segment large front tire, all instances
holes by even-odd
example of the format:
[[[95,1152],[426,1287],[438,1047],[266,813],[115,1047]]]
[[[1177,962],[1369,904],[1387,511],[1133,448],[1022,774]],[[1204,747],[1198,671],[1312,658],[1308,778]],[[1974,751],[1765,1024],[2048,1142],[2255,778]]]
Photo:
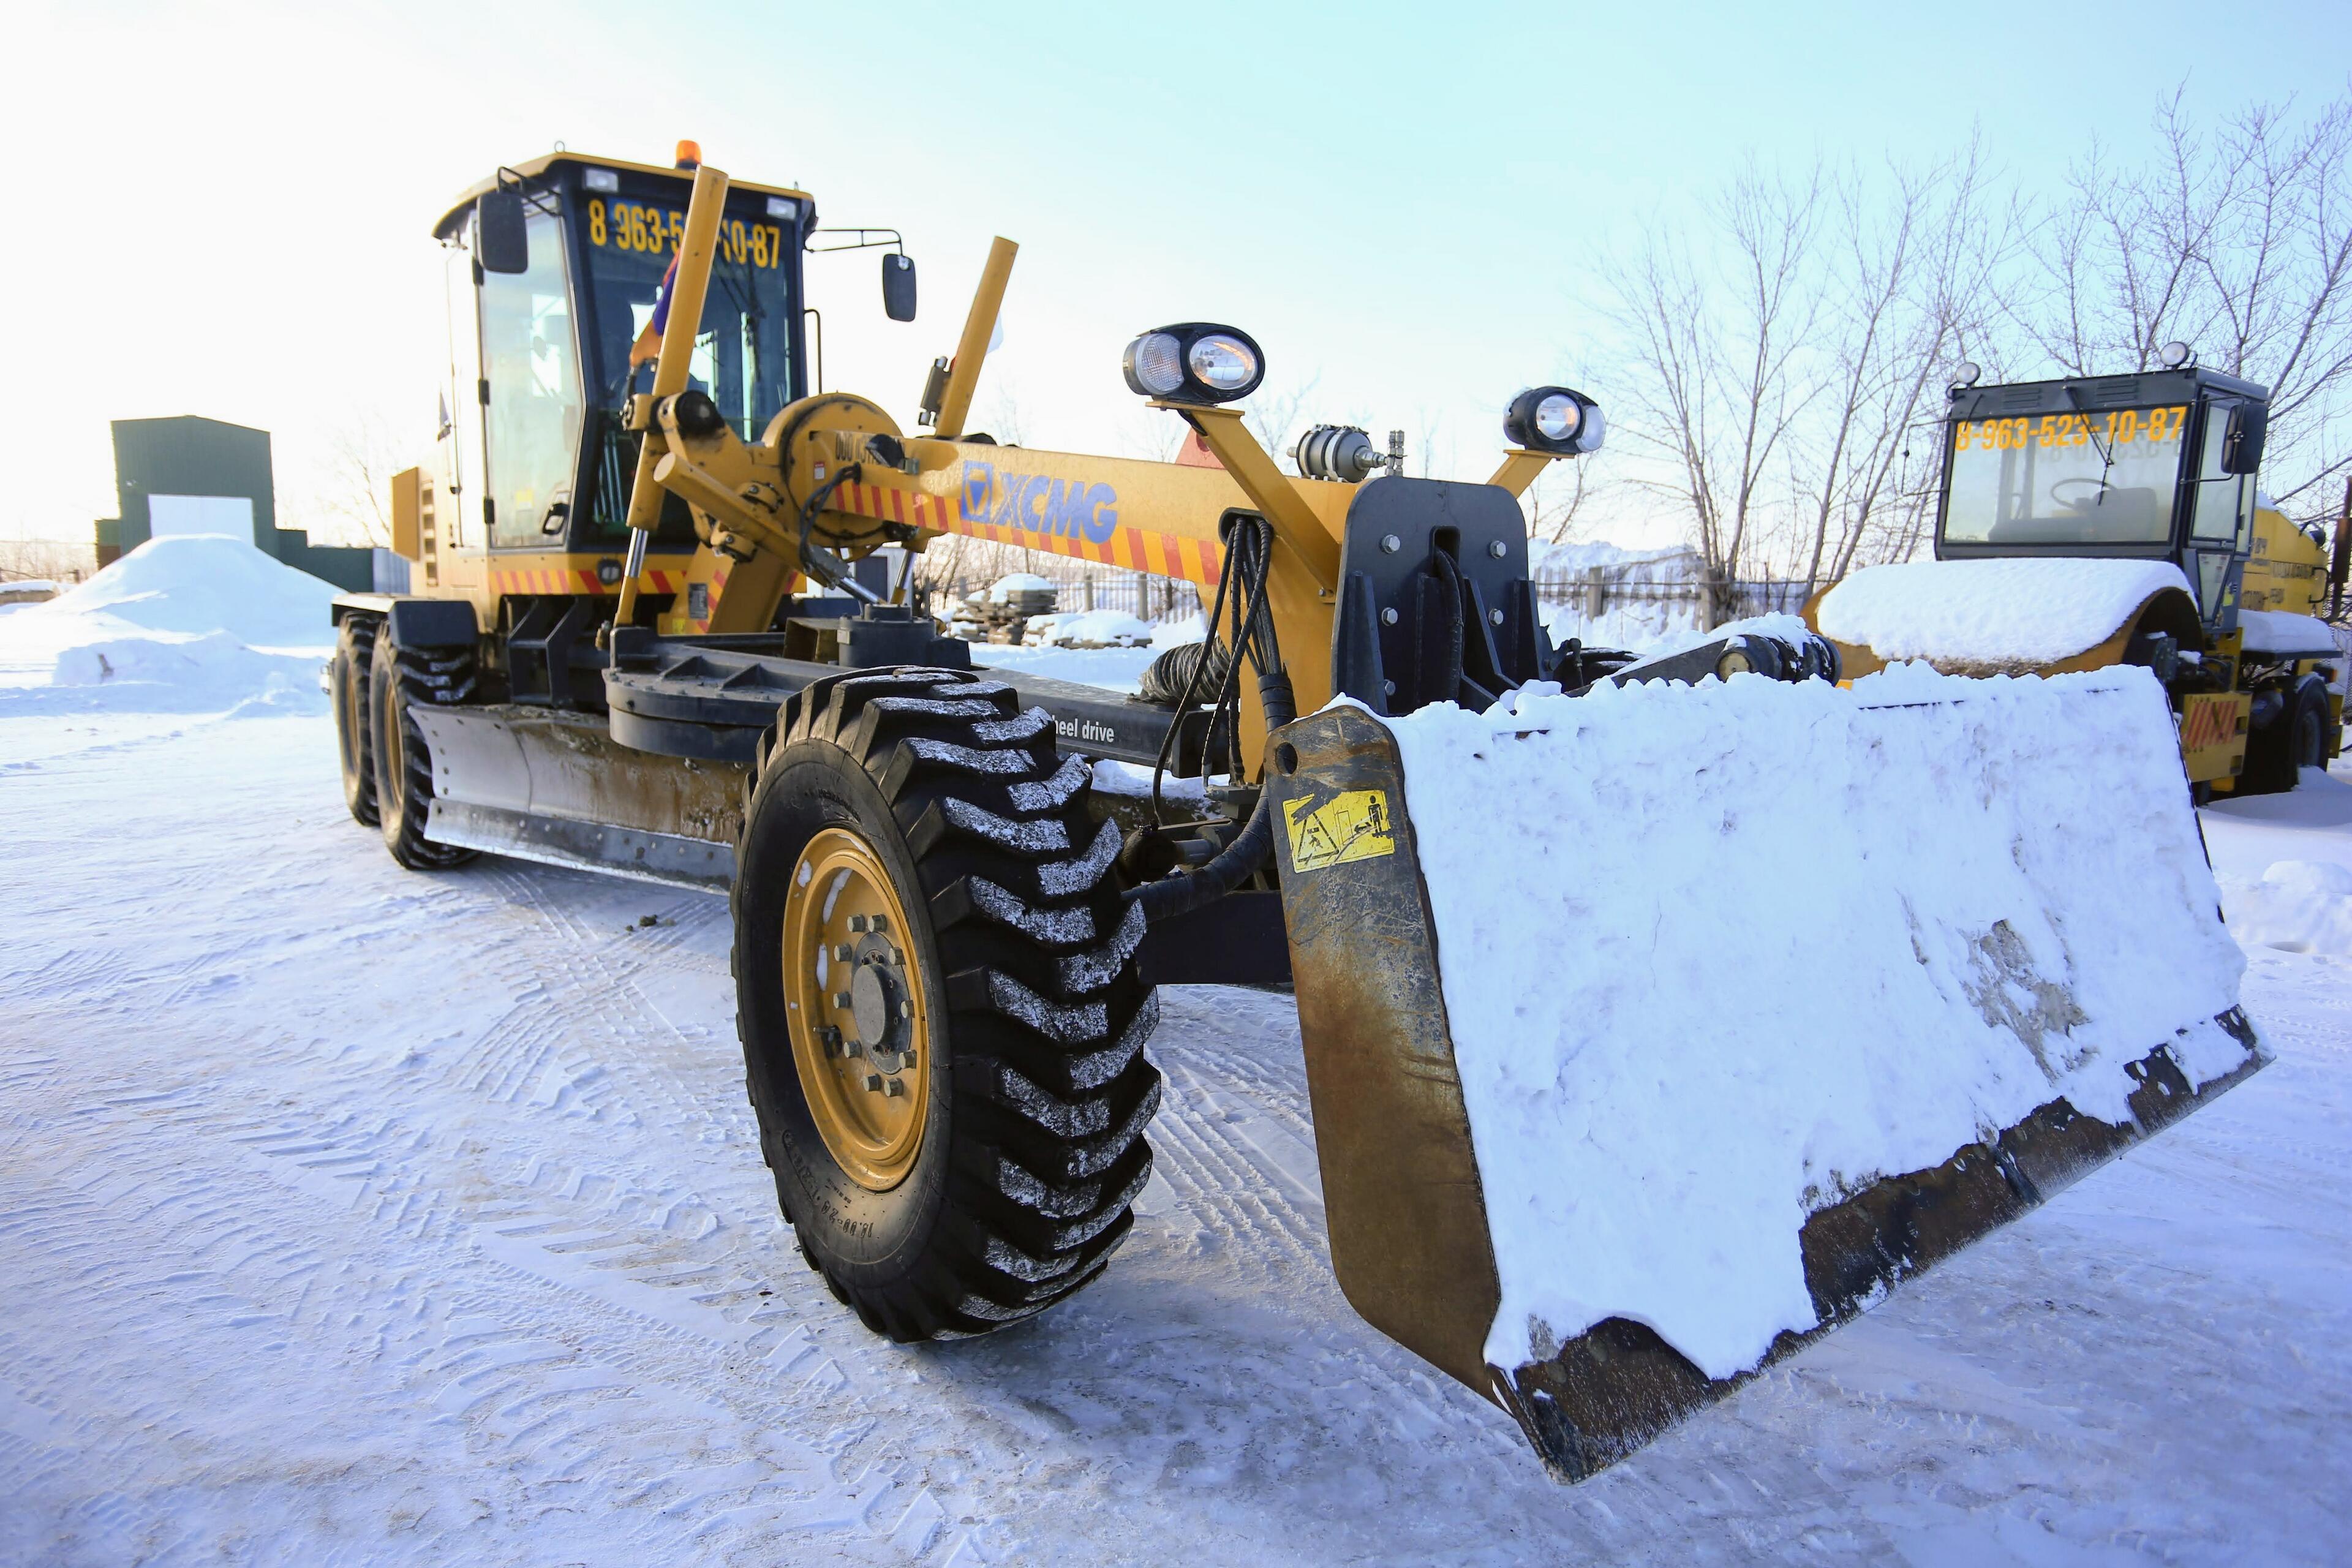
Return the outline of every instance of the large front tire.
[[[1130,1207],[1151,1169],[1143,1130],[1160,1100],[1160,1077],[1140,1053],[1158,1010],[1136,967],[1141,913],[1120,898],[1112,872],[1117,828],[1090,821],[1087,764],[1058,757],[1050,717],[1020,710],[1010,688],[969,673],[910,668],[830,676],[793,698],[764,746],[746,812],[733,893],[739,1026],[764,1153],[805,1258],[870,1329],[902,1342],[982,1332],[1040,1312],[1095,1279],[1132,1226]]]

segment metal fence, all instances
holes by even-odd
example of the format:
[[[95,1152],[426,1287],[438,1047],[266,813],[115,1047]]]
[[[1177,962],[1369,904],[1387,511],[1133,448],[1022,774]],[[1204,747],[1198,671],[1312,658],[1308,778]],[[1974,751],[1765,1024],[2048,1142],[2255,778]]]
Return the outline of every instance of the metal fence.
[[[1807,585],[1801,581],[1738,580],[1727,584],[1721,599],[1711,598],[1712,584],[1700,578],[1639,578],[1612,576],[1606,568],[1595,567],[1578,572],[1538,573],[1534,582],[1538,604],[1546,610],[1565,609],[1585,620],[1596,620],[1611,610],[1650,605],[1688,607],[1694,619],[1706,620],[1710,602],[1729,609],[1727,620],[1773,613],[1800,613],[1807,595]]]
[[[1116,611],[1154,623],[1181,620],[1204,611],[1198,588],[1190,582],[1117,568],[1041,561],[1027,570],[1057,584],[1057,611],[1069,612],[1099,609]],[[931,584],[934,593],[951,592],[961,596],[985,592],[994,578],[961,580],[937,579]]]
[[[1155,623],[1181,619],[1204,611],[1199,588],[1188,582],[1132,571],[1040,556],[1025,569],[1057,584],[1059,611],[1113,610]],[[1618,577],[1607,567],[1570,572],[1538,572],[1534,581],[1538,603],[1546,612],[1564,609],[1586,620],[1596,620],[1611,610],[1653,605],[1685,609],[1694,621],[1706,620],[1710,586],[1702,577]],[[1803,582],[1739,580],[1727,585],[1728,618],[1801,611],[1807,590]],[[994,577],[932,580],[932,591],[963,595],[985,592]]]

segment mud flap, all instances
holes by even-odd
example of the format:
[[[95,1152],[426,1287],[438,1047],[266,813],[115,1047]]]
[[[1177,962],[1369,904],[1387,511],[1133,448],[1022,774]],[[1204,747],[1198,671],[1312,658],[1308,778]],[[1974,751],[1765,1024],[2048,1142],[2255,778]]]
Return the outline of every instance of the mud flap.
[[[2104,1121],[2055,1097],[1912,1171],[1864,1173],[1811,1194],[1790,1247],[1800,1258],[1811,1320],[1777,1333],[1757,1356],[1710,1375],[1650,1323],[1604,1312],[1520,1337],[1528,1353],[1496,1365],[1493,1347],[1511,1342],[1498,1248],[1516,1245],[1488,1203],[1516,1203],[1549,1173],[1485,1169],[1449,1015],[1439,934],[1396,737],[1384,722],[1356,708],[1333,708],[1285,727],[1269,750],[1278,865],[1335,1270],[1349,1303],[1374,1326],[1510,1413],[1555,1477],[1586,1479],[1883,1297],[1891,1287],[2033,1207],[2063,1185],[2243,1079],[2268,1058],[2234,1005],[2189,1017],[2130,1049],[2128,1115]],[[1992,980],[1950,1032],[1973,1038],[1997,1023],[2034,1047],[2081,1021],[2039,993],[1998,921],[1979,945]],[[2079,942],[2085,964],[2131,963],[2131,942]],[[1578,930],[1559,938],[1590,949],[1629,935],[1636,947],[1652,934]],[[1777,1041],[1762,1038],[1742,1056],[1742,1071],[1771,1060]],[[1779,1091],[1802,1097],[1834,1098],[1842,1085],[1796,1083]],[[2194,1033],[2194,1080],[2175,1053]],[[1476,818],[1480,802],[1457,797],[1443,807]],[[1916,721],[1899,710],[1872,720],[1896,727]],[[1660,775],[1652,793],[1667,795],[1683,781]],[[1932,931],[1944,912],[1924,908],[1918,917]],[[1903,867],[1877,867],[1872,874],[1899,880]],[[1715,1071],[1703,1051],[1688,1071]],[[2219,923],[2212,910],[2182,917]],[[1658,1236],[1627,1238],[1637,1251]],[[1735,835],[1719,852],[1742,853]]]

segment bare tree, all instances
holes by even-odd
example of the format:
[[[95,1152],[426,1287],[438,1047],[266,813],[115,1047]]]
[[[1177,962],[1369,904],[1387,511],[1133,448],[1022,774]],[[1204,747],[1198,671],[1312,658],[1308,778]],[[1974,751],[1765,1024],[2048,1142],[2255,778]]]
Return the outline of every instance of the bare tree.
[[[2021,223],[2013,207],[1999,210],[1989,198],[1982,148],[1974,142],[1950,161],[1921,169],[1890,168],[1883,190],[1852,171],[1833,182],[1832,231],[1837,238],[1825,265],[1825,300],[1818,321],[1824,384],[1797,468],[1803,505],[1802,593],[1843,577],[1863,555],[1897,560],[1916,550],[1933,466],[1910,461],[1913,437],[1934,429],[1931,393],[1969,337],[1979,334],[1994,282],[2012,257]]]
[[[409,445],[382,415],[372,410],[356,410],[331,430],[327,438],[327,460],[321,468],[320,487],[313,502],[320,513],[341,526],[339,530],[373,547],[391,546],[390,491],[392,476],[414,462]]]
[[[2184,88],[2158,108],[2154,122],[2159,152],[2147,167],[2119,171],[2105,149],[2095,148],[2072,171],[2067,192],[2041,233],[2015,316],[2037,346],[2069,374],[2111,374],[2153,368],[2164,342],[2185,341],[2212,367],[2268,386],[2273,401],[2264,485],[2278,500],[2324,507],[2332,478],[2352,468],[2352,92],[2299,119],[2291,101],[2252,104],[2208,132],[2189,115]]]
[[[1262,386],[1244,405],[1247,425],[1265,449],[1279,459],[1286,456],[1290,443],[1298,432],[1301,412],[1320,384],[1319,370],[1304,381],[1292,384],[1285,392],[1274,393]]]
[[[1535,479],[1523,498],[1523,508],[1528,518],[1531,532],[1555,544],[1568,542],[1579,530],[1578,521],[1594,488],[1591,479],[1592,469],[1588,459],[1579,458],[1564,463],[1549,464]]]
[[[1704,207],[1706,259],[1696,257],[1680,235],[1653,233],[1631,259],[1611,267],[1615,318],[1633,358],[1633,418],[1624,422],[1635,442],[1665,459],[1665,476],[1640,481],[1687,506],[1708,584],[1707,616],[1717,623],[1736,613],[1736,583],[1769,510],[1767,484],[1788,456],[1783,448],[1817,387],[1802,355],[1820,308],[1812,258],[1821,224],[1824,178],[1819,167],[1799,181],[1770,175],[1751,165]]]

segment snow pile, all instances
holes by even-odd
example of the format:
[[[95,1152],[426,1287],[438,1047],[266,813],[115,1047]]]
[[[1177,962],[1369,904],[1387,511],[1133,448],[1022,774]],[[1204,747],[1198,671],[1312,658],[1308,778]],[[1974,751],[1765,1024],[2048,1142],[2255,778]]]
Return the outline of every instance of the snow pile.
[[[1869,647],[1883,660],[1925,659],[1955,672],[2021,672],[2084,653],[2116,632],[2149,596],[2168,587],[2190,592],[2180,569],[2168,562],[2077,558],[1922,561],[1865,568],[1843,579],[1822,598],[1816,616],[1822,634],[1841,643]]]
[[[1152,629],[1150,646],[1160,650],[1200,643],[1206,639],[1207,630],[1204,613],[1196,611],[1185,616],[1156,625]]]
[[[0,610],[12,609],[47,600],[61,591],[59,584],[47,579],[16,579],[0,582]]]
[[[1002,605],[1013,602],[1016,595],[1026,593],[1058,593],[1058,585],[1054,580],[1036,574],[1025,573],[1011,573],[998,579],[990,586],[987,596],[991,602]]]
[[[331,647],[331,585],[278,563],[246,541],[225,535],[182,535],[151,540],[59,598],[13,612],[0,622],[0,713],[103,709],[152,711],[216,711],[255,702],[276,710],[320,708],[319,672]]]
[[[1151,644],[1154,629],[1150,624],[1119,611],[1098,607],[1093,610],[1054,614],[1028,618],[1023,641],[1031,647],[1066,647],[1080,648],[1128,647]]]
[[[1149,797],[1151,793],[1154,767],[1112,759],[1100,759],[1092,763],[1092,788],[1102,795],[1129,797]],[[1171,773],[1161,779],[1160,795],[1163,801],[1181,800],[1198,805],[1206,800],[1204,778],[1179,776]]]
[[[2239,616],[2242,648],[2249,653],[2333,658],[2341,652],[2334,628],[2315,616],[2282,611],[2241,610]]]
[[[2352,867],[2331,862],[2284,860],[2272,863],[2258,880],[2223,877],[2221,884],[2230,928],[2241,944],[2273,948],[2294,952],[2352,957]]]
[[[2200,1086],[2244,1061],[2242,1047],[2210,1020],[2235,1004],[2244,958],[2217,918],[2218,893],[2183,793],[2170,714],[2152,677],[2135,668],[2043,679],[1965,680],[1904,665],[1841,688],[1760,679],[1602,689],[1580,700],[1535,687],[1484,716],[1443,704],[1392,722],[1438,939],[1442,982],[1502,1280],[1486,1359],[1512,1368],[1614,1315],[1650,1325],[1712,1377],[1752,1368],[1780,1332],[1816,1324],[1799,1252],[1804,1219],[1881,1175],[1927,1169],[2059,1096],[2103,1121],[2128,1121],[2126,1064],[2166,1044]]]

